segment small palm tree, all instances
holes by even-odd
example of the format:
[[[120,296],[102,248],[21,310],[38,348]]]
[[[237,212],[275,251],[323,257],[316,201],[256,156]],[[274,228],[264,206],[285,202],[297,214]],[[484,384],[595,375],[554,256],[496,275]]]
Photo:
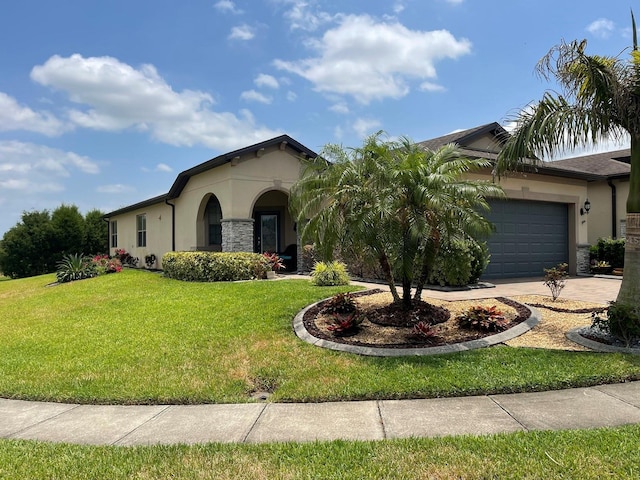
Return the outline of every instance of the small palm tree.
[[[640,54],[637,41],[635,20],[632,12],[633,46],[629,61],[620,58],[585,54],[586,40],[560,44],[554,47],[538,62],[537,69],[544,79],[556,78],[564,93],[547,92],[539,102],[526,109],[515,119],[516,127],[499,156],[496,168],[497,174],[516,169],[524,163],[535,162],[535,158],[555,154],[566,149],[590,145],[607,138],[620,138],[628,133],[631,139],[631,163],[629,195],[627,200],[625,270],[617,301],[624,304],[640,305]]]
[[[362,251],[364,255],[377,261],[390,288],[395,302],[402,302],[404,308],[412,308],[411,286],[416,281],[417,287],[414,299],[419,300],[423,286],[430,273],[441,243],[446,239],[490,233],[491,225],[480,212],[488,209],[486,198],[503,196],[502,189],[491,182],[466,180],[462,177],[471,170],[491,166],[487,160],[462,157],[454,145],[447,145],[436,151],[425,150],[404,137],[396,141],[384,141],[380,132],[366,139],[362,147],[347,149],[337,145],[326,145],[320,156],[308,162],[303,177],[292,187],[290,201],[291,209],[302,228],[301,236],[316,243],[319,253],[329,259],[337,247]],[[402,283],[402,298],[395,285],[396,279]]]

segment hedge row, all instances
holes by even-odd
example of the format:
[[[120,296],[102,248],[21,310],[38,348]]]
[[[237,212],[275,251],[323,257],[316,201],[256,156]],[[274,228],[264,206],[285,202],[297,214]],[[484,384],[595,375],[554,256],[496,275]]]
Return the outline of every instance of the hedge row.
[[[165,276],[178,280],[206,282],[247,280],[264,278],[270,266],[266,258],[261,254],[242,252],[168,252],[163,255],[162,264]]]

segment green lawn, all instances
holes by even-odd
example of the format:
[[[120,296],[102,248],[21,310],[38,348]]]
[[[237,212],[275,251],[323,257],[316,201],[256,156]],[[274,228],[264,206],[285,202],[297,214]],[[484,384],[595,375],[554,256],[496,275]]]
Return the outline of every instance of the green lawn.
[[[415,439],[372,442],[329,442],[252,445],[240,444],[212,444],[193,446],[111,447],[94,447],[19,441],[0,441],[0,478],[15,479],[56,478],[63,479],[231,479],[478,479],[500,478],[535,479],[637,479],[640,475],[640,425],[619,428],[577,431],[516,433],[482,437],[452,437],[436,439]]]
[[[339,288],[314,287],[305,281],[297,280],[207,284],[178,282],[147,271],[126,270],[121,273],[46,288],[54,279],[54,275],[0,282],[0,397],[90,403],[196,403],[249,402],[252,390],[273,390],[273,401],[314,401],[448,396],[540,390],[589,385],[640,378],[640,358],[629,355],[553,351],[499,347],[433,357],[373,358],[324,350],[300,341],[292,332],[291,321],[296,312],[309,303],[335,293]]]

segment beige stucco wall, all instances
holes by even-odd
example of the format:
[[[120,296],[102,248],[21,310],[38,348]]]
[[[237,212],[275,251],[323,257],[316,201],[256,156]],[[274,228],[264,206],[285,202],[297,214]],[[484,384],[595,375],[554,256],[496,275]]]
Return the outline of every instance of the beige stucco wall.
[[[203,213],[203,202],[211,194],[215,194],[220,203],[223,219],[251,219],[254,202],[260,195],[271,190],[288,192],[295,181],[299,178],[300,164],[296,152],[287,147],[283,150],[277,145],[267,149],[258,156],[254,153],[247,154],[235,161],[217,167],[191,177],[179,197],[171,201],[176,205],[176,250],[191,250],[202,243],[205,238],[198,238],[197,229],[198,215]]]
[[[628,180],[614,180],[612,182],[616,191],[616,230],[614,235],[612,224],[612,188],[605,182],[590,182],[588,188],[588,195],[591,205],[591,209],[589,215],[584,215],[589,226],[588,239],[590,244],[596,243],[599,238],[606,237],[615,237],[620,238],[620,221],[626,219],[626,202],[629,191],[629,184]]]
[[[139,257],[139,267],[145,267],[144,257],[151,254],[156,255],[158,262],[157,268],[161,268],[161,258],[164,253],[171,250],[172,235],[171,230],[172,215],[171,207],[163,203],[159,203],[109,218],[110,222],[117,221],[118,234],[117,249],[124,249],[134,257]],[[136,215],[146,214],[146,247],[137,247],[137,236]],[[110,255],[115,254],[116,248],[110,247]],[[111,246],[111,236],[109,240]]]

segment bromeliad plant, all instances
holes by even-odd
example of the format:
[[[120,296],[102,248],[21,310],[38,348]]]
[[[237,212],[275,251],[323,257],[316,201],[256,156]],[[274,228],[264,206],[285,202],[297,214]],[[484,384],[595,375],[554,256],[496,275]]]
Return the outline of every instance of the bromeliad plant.
[[[352,293],[338,293],[332,297],[323,307],[323,312],[329,314],[348,314],[356,311],[357,307]]]
[[[68,254],[57,264],[56,278],[59,283],[64,283],[94,277],[98,275],[95,265],[90,259],[82,254]]]
[[[278,271],[284,268],[284,263],[283,263],[281,258],[275,253],[269,252],[264,252],[263,255],[267,260],[272,271]]]
[[[456,319],[460,327],[473,330],[493,332],[499,332],[506,329],[508,323],[503,313],[496,306],[486,307],[478,305],[470,308],[465,312],[457,317]]]
[[[333,324],[329,325],[326,329],[336,334],[343,334],[356,331],[364,319],[364,317],[359,311],[354,311],[348,314],[342,314],[334,313],[332,317]]]
[[[413,333],[422,337],[427,338],[431,338],[436,337],[437,333],[436,329],[432,325],[424,321],[420,321],[414,325],[413,329]]]

